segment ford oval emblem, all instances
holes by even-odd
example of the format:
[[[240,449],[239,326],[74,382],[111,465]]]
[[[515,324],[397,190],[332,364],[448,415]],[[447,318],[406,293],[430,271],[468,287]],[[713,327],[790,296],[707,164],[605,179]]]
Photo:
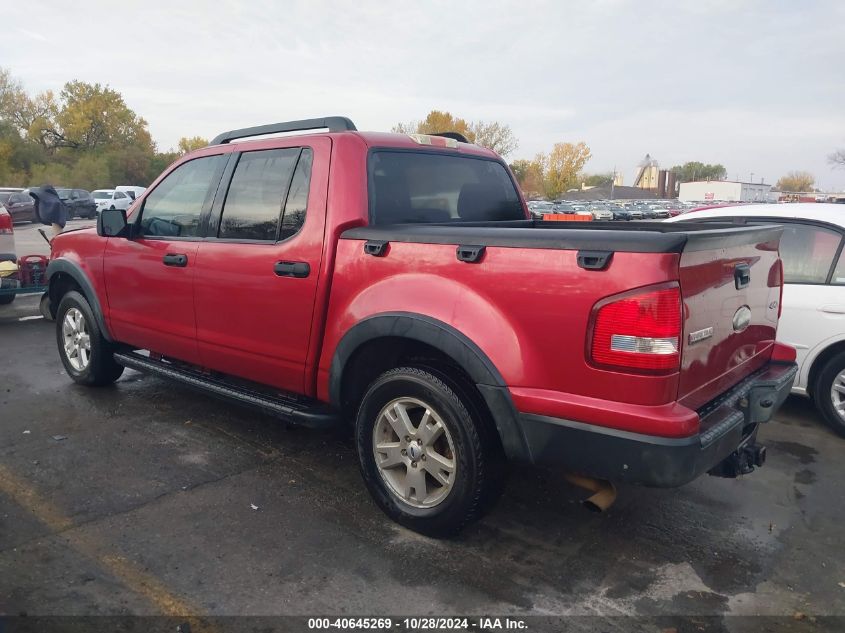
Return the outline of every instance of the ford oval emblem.
[[[732,323],[734,331],[740,332],[746,329],[750,325],[752,315],[751,310],[746,304],[737,310],[733,317]]]

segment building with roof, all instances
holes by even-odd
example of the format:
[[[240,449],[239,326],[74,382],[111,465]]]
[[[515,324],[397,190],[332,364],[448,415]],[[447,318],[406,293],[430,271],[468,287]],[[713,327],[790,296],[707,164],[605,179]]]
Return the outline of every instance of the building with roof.
[[[680,183],[678,200],[683,201],[719,201],[742,202],[767,202],[772,185],[760,183],[751,183],[732,181],[693,181]]]

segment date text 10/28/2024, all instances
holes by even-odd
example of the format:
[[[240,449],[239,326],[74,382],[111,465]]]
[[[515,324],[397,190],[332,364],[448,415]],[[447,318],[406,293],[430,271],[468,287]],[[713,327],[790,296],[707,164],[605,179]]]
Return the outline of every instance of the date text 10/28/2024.
[[[341,618],[308,618],[308,630],[327,630],[331,629],[346,630],[387,630],[395,628],[412,631],[469,630],[524,630],[528,628],[524,619],[505,617],[479,617],[475,618],[455,617],[416,617],[402,618],[372,617],[345,617]]]

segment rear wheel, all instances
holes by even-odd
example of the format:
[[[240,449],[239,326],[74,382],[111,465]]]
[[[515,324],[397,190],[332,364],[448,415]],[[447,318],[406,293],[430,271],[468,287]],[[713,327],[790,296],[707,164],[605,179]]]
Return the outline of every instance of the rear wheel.
[[[0,305],[6,305],[11,304],[14,300],[16,296],[15,294],[2,294],[4,295],[0,295]]]
[[[845,352],[841,352],[827,360],[818,373],[813,390],[813,396],[816,407],[829,425],[840,435],[845,436]]]
[[[498,439],[479,417],[477,407],[462,387],[447,377],[422,368],[404,367],[385,372],[371,385],[363,399],[356,420],[356,444],[361,471],[369,491],[380,508],[395,521],[422,534],[438,537],[453,534],[483,514],[500,495],[505,463]]]
[[[67,373],[77,383],[92,386],[100,386],[112,383],[119,378],[124,369],[114,361],[112,347],[102,335],[92,311],[85,297],[76,291],[71,291],[64,295],[59,305],[56,318],[56,334],[60,357]]]

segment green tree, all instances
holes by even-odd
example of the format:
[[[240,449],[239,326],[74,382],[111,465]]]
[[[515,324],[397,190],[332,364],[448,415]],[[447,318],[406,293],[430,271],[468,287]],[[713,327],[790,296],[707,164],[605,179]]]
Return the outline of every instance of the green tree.
[[[513,132],[509,126],[495,121],[489,122],[479,121],[470,124],[470,132],[474,143],[492,150],[501,156],[506,157],[515,151],[518,147],[518,142]]]
[[[545,162],[545,192],[548,199],[555,199],[568,189],[578,186],[578,175],[591,156],[590,148],[583,142],[573,143],[556,143]]]
[[[186,154],[198,149],[208,146],[208,140],[199,136],[194,136],[192,137],[183,137],[179,139],[177,146],[179,154],[182,155]]]
[[[451,113],[437,110],[431,110],[423,121],[400,123],[393,127],[391,131],[401,133],[435,134],[445,132],[456,132],[461,134],[467,138],[471,143],[474,139],[474,135],[470,129],[470,125],[466,120],[453,116]]]
[[[804,171],[791,171],[777,181],[775,188],[780,191],[789,192],[808,192],[813,191],[814,181],[814,177],[811,173]]]
[[[684,182],[714,180],[724,180],[727,175],[727,170],[722,164],[707,164],[696,161],[691,161],[674,167],[670,170],[676,175],[677,182]]]
[[[538,154],[534,160],[520,159],[514,161],[510,166],[518,183],[524,194],[528,197],[538,197],[544,195],[545,183],[545,166],[546,159],[544,155]]]
[[[614,177],[612,172],[601,174],[596,174],[582,175],[579,180],[585,185],[592,187],[604,186],[612,184]]]
[[[128,107],[120,94],[109,87],[77,81],[67,82],[60,94],[60,107],[51,126],[44,130],[54,147],[67,147],[84,150],[90,150],[106,147],[122,147],[136,146],[152,153],[155,148],[147,128],[147,122]]]
[[[518,142],[512,130],[508,125],[495,121],[483,121],[471,122],[453,115],[449,112],[433,110],[421,121],[413,121],[405,123],[399,123],[392,128],[392,132],[401,133],[434,134],[446,132],[456,132],[462,134],[468,141],[490,149],[502,156],[507,156],[518,148]]]

